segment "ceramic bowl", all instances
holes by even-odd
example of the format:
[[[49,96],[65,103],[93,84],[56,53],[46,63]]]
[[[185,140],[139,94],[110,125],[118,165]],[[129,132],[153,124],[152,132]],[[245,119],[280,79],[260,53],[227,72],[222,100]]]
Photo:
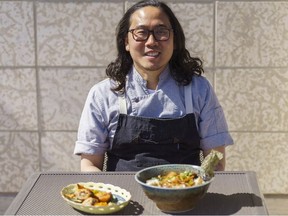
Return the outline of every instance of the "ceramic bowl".
[[[91,214],[110,214],[119,211],[125,207],[126,207],[129,202],[131,198],[131,194],[127,191],[126,190],[114,185],[101,183],[87,182],[79,182],[81,183],[77,183],[91,190],[96,190],[100,191],[111,192],[113,197],[113,201],[108,204],[108,206],[85,206],[80,203],[75,202],[72,200],[68,199],[65,195],[69,194],[74,193],[76,186],[76,184],[72,184],[68,185],[61,190],[61,195],[64,200],[71,206],[76,209],[83,212]]]
[[[168,164],[166,165],[160,165],[151,167],[138,171],[135,175],[135,179],[141,186],[143,190],[147,197],[153,201],[161,211],[165,212],[178,213],[185,212],[193,209],[201,199],[206,193],[210,185],[214,178],[212,178],[208,181],[206,181],[201,185],[183,188],[164,188],[150,185],[146,184],[146,180],[150,179],[159,175],[164,175],[171,171],[180,172],[191,171],[201,176],[205,175],[203,169],[199,166],[180,164]]]

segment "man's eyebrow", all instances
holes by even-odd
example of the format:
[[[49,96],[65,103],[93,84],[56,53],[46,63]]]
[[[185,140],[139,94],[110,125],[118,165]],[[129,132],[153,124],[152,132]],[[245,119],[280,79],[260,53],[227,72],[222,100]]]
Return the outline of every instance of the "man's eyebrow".
[[[138,29],[136,28],[147,28],[147,26],[143,25],[138,25],[134,28]]]
[[[157,27],[161,27],[172,28],[164,24],[159,24],[157,25],[153,28]],[[148,29],[149,28],[145,25],[139,25],[135,27],[136,29],[140,28],[144,28]]]
[[[156,26],[159,27],[165,27],[170,28],[166,25],[164,24],[160,24]]]

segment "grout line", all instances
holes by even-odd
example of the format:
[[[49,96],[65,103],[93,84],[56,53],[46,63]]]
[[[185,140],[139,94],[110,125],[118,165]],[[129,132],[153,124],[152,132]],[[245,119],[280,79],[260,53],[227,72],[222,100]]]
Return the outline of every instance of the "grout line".
[[[288,66],[214,66],[216,67],[210,66],[204,66],[205,69],[213,70],[214,69],[220,69],[225,70],[229,69],[233,70],[240,69],[269,69],[267,70],[276,69],[288,69]],[[101,66],[68,66],[70,65],[64,66],[57,66],[59,65],[51,66],[46,65],[40,66],[42,65],[37,65],[38,68],[45,69],[95,69],[100,68],[98,69],[106,68],[106,66],[105,65]],[[34,69],[36,67],[34,66],[0,66],[0,68],[1,70],[6,69],[25,69],[30,68]]]
[[[38,154],[39,171],[43,170],[42,169],[42,161],[41,163],[42,149],[41,138],[42,134],[41,115],[41,106],[40,88],[39,77],[38,58],[38,48],[37,43],[38,45],[37,30],[37,9],[36,4],[37,4],[36,0],[34,0],[33,3],[33,8],[34,28],[34,39],[35,59],[35,67],[36,79],[36,97],[37,115],[37,119],[38,131],[37,129],[38,136],[38,140],[39,156]]]
[[[217,92],[216,77],[216,51],[217,47],[216,43],[217,39],[216,41],[217,35],[217,24],[216,20],[217,16],[217,2],[214,1],[213,6],[213,58],[212,62],[213,68],[213,86],[215,93]]]
[[[230,133],[240,133],[244,134],[253,133],[272,134],[287,134],[288,132],[288,131],[261,131],[263,130],[255,131],[251,131],[233,130],[229,130]],[[20,132],[27,133],[39,133],[39,130],[0,130],[1,133],[11,132],[12,133],[22,133]],[[47,129],[49,130],[42,130],[43,133],[58,133],[56,132],[65,133],[77,133],[77,129],[72,130],[60,130],[54,129],[56,130],[51,130]]]

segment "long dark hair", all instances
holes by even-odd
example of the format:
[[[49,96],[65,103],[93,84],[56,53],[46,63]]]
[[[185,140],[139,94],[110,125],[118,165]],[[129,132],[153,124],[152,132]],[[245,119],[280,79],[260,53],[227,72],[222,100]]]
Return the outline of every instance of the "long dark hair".
[[[137,10],[144,7],[149,6],[157,7],[163,10],[168,17],[174,32],[174,44],[175,48],[172,56],[169,62],[170,70],[172,76],[179,84],[184,85],[188,85],[191,81],[193,76],[196,75],[200,76],[204,72],[201,59],[191,57],[185,45],[185,36],[182,28],[178,20],[172,11],[165,3],[154,0],[145,0],[137,3],[128,9],[120,21],[117,27],[116,31],[117,33],[116,38],[118,55],[116,59],[107,66],[106,71],[107,76],[116,81],[118,85],[113,89],[116,91],[125,91],[126,76],[129,72],[133,64],[133,61],[131,57],[129,52],[125,48],[125,39],[127,35],[130,25],[130,18],[133,13]]]

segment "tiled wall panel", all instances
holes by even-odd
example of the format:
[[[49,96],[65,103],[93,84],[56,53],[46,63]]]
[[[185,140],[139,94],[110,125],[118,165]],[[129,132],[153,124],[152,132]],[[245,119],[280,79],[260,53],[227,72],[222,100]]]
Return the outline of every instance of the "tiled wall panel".
[[[216,62],[217,66],[225,66],[229,67],[233,66],[250,67],[257,66],[261,67],[274,66],[288,66],[288,33],[288,1],[250,1],[221,2],[220,0],[217,4],[216,29]]]
[[[116,57],[115,28],[127,6],[136,1],[114,0],[104,1],[88,0],[78,1],[22,0],[1,0],[0,5],[0,159],[1,170],[0,192],[18,192],[28,177],[36,171],[59,170],[79,171],[79,157],[73,155],[79,119],[90,87],[105,77],[105,66]],[[192,56],[197,56],[203,58],[207,77],[213,86],[224,110],[235,144],[227,149],[227,170],[256,170],[262,192],[288,194],[288,189],[285,183],[288,178],[287,168],[288,104],[288,1],[250,1],[178,0],[180,1],[166,0],[179,19],[186,35],[186,45]],[[266,180],[275,176],[276,180]]]
[[[266,69],[262,68],[257,69],[253,68],[249,69],[218,69],[216,73],[216,92],[221,103],[224,108],[229,125],[232,131],[275,132],[280,131],[288,132],[288,69],[270,68]]]
[[[37,130],[37,118],[36,87],[36,74],[34,69],[26,68],[17,68],[13,69],[9,68],[10,69],[0,69],[0,130]]]
[[[77,130],[82,109],[83,109],[84,103],[90,89],[94,84],[102,80],[105,76],[105,68],[95,69],[70,69],[40,69],[39,74],[40,95],[41,99],[40,105],[41,111],[41,125],[43,130]]]
[[[80,171],[80,157],[73,154],[73,147],[76,139],[77,133],[75,132],[44,132],[41,137],[42,150],[41,155],[41,171]]]
[[[235,145],[227,148],[227,170],[232,170],[236,171],[247,170],[255,171],[257,175],[260,188],[263,192],[270,193],[287,194],[288,189],[287,180],[287,175],[288,159],[287,161],[288,149],[287,147],[288,143],[288,134],[279,132],[277,133],[273,132],[261,133],[246,132],[248,133],[232,133],[235,143]]]
[[[33,66],[35,63],[35,44],[34,31],[33,24],[34,26],[33,13],[33,3],[25,1],[0,1],[0,66],[28,66],[26,65]]]
[[[211,67],[213,64],[213,50],[214,46],[213,39],[213,32],[214,22],[213,18],[214,12],[214,3],[202,3],[180,2],[172,1],[167,3],[172,7],[175,13],[183,27],[184,32],[186,37],[186,46],[190,53],[194,57],[199,57],[203,60],[206,67]]]
[[[71,1],[55,2],[44,1],[44,2],[37,2],[37,17],[38,59],[39,65],[52,65],[97,66],[105,66],[114,58],[116,51],[115,28],[123,13],[123,4],[121,1],[117,2],[105,2],[101,1],[77,3]]]
[[[1,169],[0,188],[0,192],[18,192],[22,186],[29,176],[36,172],[40,171],[39,143],[39,139],[38,133],[34,132],[0,132],[0,165]]]

